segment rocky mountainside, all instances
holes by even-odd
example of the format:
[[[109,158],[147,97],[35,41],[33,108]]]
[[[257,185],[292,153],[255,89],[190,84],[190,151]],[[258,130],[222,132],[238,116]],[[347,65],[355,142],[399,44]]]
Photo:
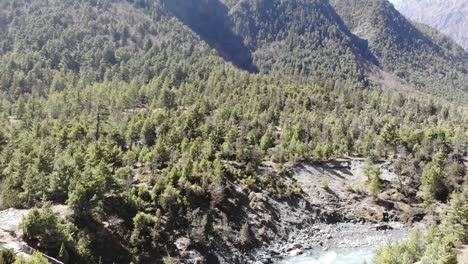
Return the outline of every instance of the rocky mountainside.
[[[467,29],[468,25],[468,1],[464,0],[402,0],[396,4],[396,8],[403,14],[410,19],[414,21],[428,25],[446,34],[451,37],[461,46],[466,50],[468,50],[468,33]]]
[[[447,98],[448,93],[455,96],[452,100],[459,96],[463,97],[468,89],[466,74],[468,55],[450,39],[432,30],[411,23],[395,9],[391,3],[385,0],[331,0],[332,4],[352,33],[367,41],[370,52],[374,57],[375,63],[384,69],[384,71],[391,72],[424,92],[430,93]]]

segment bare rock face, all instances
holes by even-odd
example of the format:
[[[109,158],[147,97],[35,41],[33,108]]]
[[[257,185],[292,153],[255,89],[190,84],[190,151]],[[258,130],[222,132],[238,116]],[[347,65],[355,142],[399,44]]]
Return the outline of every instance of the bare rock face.
[[[409,223],[421,220],[424,216],[424,209],[419,207],[413,207],[405,203],[399,202],[395,202],[394,204],[396,210],[400,211],[399,216],[399,220],[403,222]]]
[[[404,195],[393,189],[392,190],[388,190],[383,192],[380,194],[379,195],[379,199],[384,200],[401,201],[403,201],[405,197]]]
[[[322,209],[318,215],[326,215],[329,217],[323,220],[328,223],[337,222],[344,219],[350,221],[365,221],[375,223],[391,221],[398,221],[406,223],[413,223],[422,220],[425,214],[421,199],[415,196],[417,191],[406,186],[405,190],[406,194],[402,193],[399,187],[398,176],[392,169],[392,165],[390,161],[380,162],[381,174],[380,178],[386,186],[374,201],[367,192],[368,179],[364,172],[364,160],[354,159],[343,160],[339,159],[325,162],[305,163],[300,165],[294,170],[293,175],[294,179],[299,183],[304,193],[304,198],[313,206],[319,207]],[[322,187],[324,182],[327,183],[327,188]]]
[[[0,211],[0,230],[2,230],[8,232],[15,232],[19,230],[19,227],[21,222],[23,218],[28,212],[28,210],[20,210],[11,208],[3,211]]]
[[[364,201],[355,208],[353,214],[354,212],[355,217],[366,220],[367,221],[377,223],[383,222],[385,219],[386,212],[385,208],[379,205],[373,203],[371,199],[367,199]]]
[[[466,29],[468,25],[468,1],[464,0],[402,0],[395,6],[399,11],[411,20],[428,25],[450,36],[460,45],[466,50],[468,50],[468,30]]]

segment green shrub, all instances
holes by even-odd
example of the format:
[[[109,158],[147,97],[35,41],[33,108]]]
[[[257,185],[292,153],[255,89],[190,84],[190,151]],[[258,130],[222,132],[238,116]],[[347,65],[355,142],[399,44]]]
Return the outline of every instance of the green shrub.
[[[329,181],[327,179],[323,179],[325,180],[322,180],[321,187],[325,190],[329,190]]]
[[[438,238],[430,244],[429,244],[425,252],[423,257],[421,259],[421,264],[457,264],[456,253],[455,255],[453,245],[449,242],[445,241],[445,239]]]
[[[369,184],[369,191],[374,198],[375,199],[376,199],[378,194],[380,193],[382,188],[381,185],[380,179],[378,175],[372,175],[371,177],[371,181]]]
[[[13,250],[7,249],[2,249],[4,250],[0,250],[0,264],[13,264],[15,260],[15,256]]]
[[[36,252],[32,254],[29,258],[25,258],[21,257],[17,258],[14,264],[50,264],[50,263],[47,258],[44,257],[41,253],[36,251]]]
[[[373,260],[373,264],[413,264],[419,260],[422,256],[424,248],[424,242],[421,233],[417,228],[412,233],[410,239],[400,244],[396,243],[392,243],[378,250],[377,250],[375,258]]]
[[[24,217],[22,224],[23,229],[26,240],[33,241],[40,243],[42,247],[49,249],[58,249],[65,240],[64,225],[60,221],[59,215],[55,213],[48,207],[40,209],[36,208],[31,209],[29,213]]]
[[[354,193],[356,192],[354,188],[351,184],[345,184],[344,189],[346,192]]]
[[[61,261],[65,264],[68,264],[70,260],[70,257],[68,252],[64,244],[65,243],[62,243],[60,248],[58,256]]]

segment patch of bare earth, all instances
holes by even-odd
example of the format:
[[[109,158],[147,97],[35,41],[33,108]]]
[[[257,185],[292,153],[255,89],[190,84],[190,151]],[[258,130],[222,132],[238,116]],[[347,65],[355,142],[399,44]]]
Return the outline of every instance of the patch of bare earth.
[[[463,246],[459,248],[459,253],[457,257],[457,262],[460,264],[468,264],[468,245],[463,245]]]

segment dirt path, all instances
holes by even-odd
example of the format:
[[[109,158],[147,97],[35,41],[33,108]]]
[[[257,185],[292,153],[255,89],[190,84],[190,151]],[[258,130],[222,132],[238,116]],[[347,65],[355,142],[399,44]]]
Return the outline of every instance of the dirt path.
[[[0,211],[0,242],[5,242],[3,243],[17,241],[19,236],[18,231],[19,233],[19,227],[22,220],[23,216],[27,214],[28,210],[6,209],[8,210]]]
[[[460,264],[468,264],[468,245],[463,245],[460,249],[459,248],[460,252],[457,257],[457,262]]]

